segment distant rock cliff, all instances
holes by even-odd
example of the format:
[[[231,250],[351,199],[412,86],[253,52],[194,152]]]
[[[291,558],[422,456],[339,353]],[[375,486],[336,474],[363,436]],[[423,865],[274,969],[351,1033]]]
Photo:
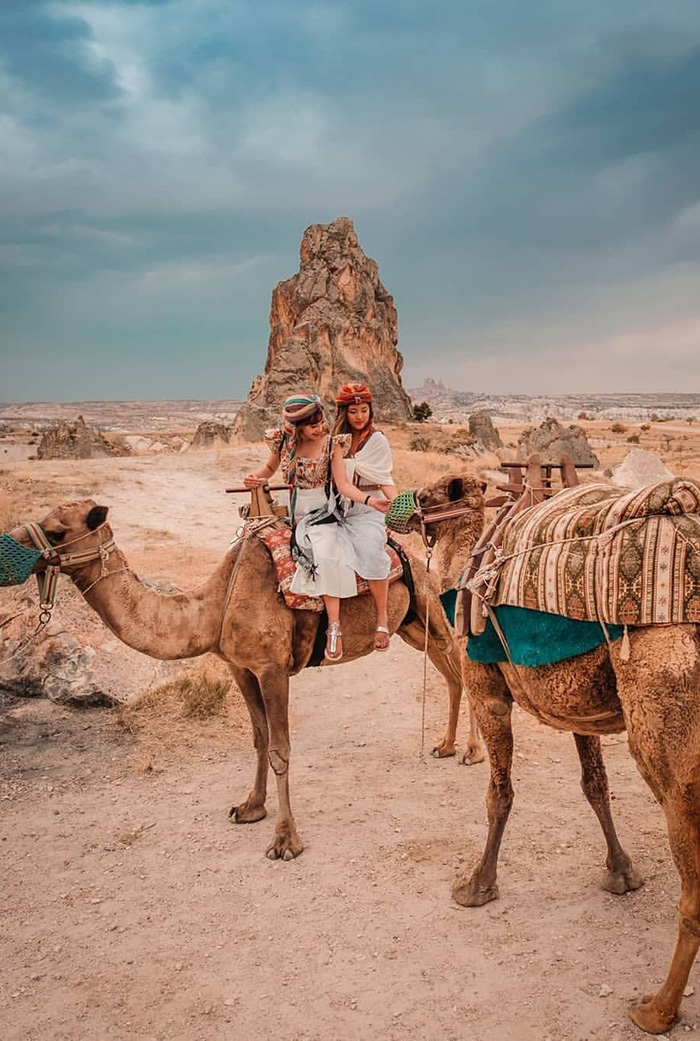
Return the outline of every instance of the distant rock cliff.
[[[346,381],[364,381],[371,387],[375,397],[375,410],[379,419],[403,420],[410,417],[410,400],[401,383],[402,357],[398,350],[398,316],[393,300],[379,278],[377,263],[362,252],[351,219],[341,216],[328,225],[312,225],[306,229],[301,242],[299,273],[276,286],[272,295],[268,352],[264,373],[254,380],[247,401],[236,417],[236,432],[247,440],[259,439],[264,428],[279,422],[281,405],[287,396],[308,390],[318,393],[332,412],[335,392]]]

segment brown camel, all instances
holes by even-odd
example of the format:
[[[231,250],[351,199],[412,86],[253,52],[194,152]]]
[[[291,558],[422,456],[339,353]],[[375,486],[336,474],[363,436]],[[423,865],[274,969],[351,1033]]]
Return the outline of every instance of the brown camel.
[[[599,735],[627,731],[629,748],[641,773],[665,812],[671,849],[681,880],[679,935],[668,976],[656,995],[646,997],[630,1014],[635,1023],[649,1033],[664,1033],[675,1022],[686,983],[700,943],[700,632],[695,624],[640,627],[630,632],[630,660],[620,660],[619,641],[562,662],[540,667],[521,667],[508,664],[483,665],[464,658],[464,686],[471,698],[490,759],[490,782],[487,793],[488,835],[483,857],[470,876],[459,879],[452,890],[455,901],[464,906],[476,907],[498,898],[497,861],[501,841],[513,800],[511,769],[513,745],[511,714],[513,700],[545,724],[573,733],[581,765],[581,788],[600,821],[607,845],[607,868],[602,887],[618,895],[639,887],[641,880],[618,841],[611,814],[607,780]],[[441,574],[451,582],[466,562],[465,552],[483,523],[483,504],[472,476],[450,475],[417,493],[422,507],[439,507],[464,500],[473,504],[473,515],[435,525],[434,532],[443,546]],[[461,560],[451,560],[451,576],[444,547],[460,547]]]
[[[252,790],[244,801],[232,808],[230,815],[238,823],[251,823],[264,818],[269,766],[275,772],[278,791],[278,813],[273,840],[267,851],[268,857],[289,860],[303,851],[290,805],[289,784],[290,743],[288,718],[289,678],[309,664],[320,619],[318,613],[288,609],[279,593],[273,562],[267,548],[254,536],[236,544],[208,580],[192,592],[163,595],[145,586],[129,568],[123,553],[112,543],[112,533],[106,521],[107,508],[86,500],[59,505],[39,525],[56,551],[62,567],[108,627],[127,645],[160,660],[194,657],[212,651],[228,663],[248,707],[258,761]],[[449,717],[445,735],[432,752],[436,757],[453,756],[461,696],[461,654],[435,593],[430,591],[428,655],[448,685]],[[412,560],[416,589],[414,619],[405,623],[411,597],[403,582],[393,584],[389,591],[389,628],[415,649],[424,649],[425,566]],[[363,596],[343,601],[341,621],[345,635],[343,663],[373,653],[376,618],[372,598]],[[477,763],[485,758],[472,711],[471,728],[465,763]],[[10,533],[23,544],[31,545],[25,526]],[[76,550],[92,559],[69,560]],[[41,559],[34,570],[43,571],[47,562]]]

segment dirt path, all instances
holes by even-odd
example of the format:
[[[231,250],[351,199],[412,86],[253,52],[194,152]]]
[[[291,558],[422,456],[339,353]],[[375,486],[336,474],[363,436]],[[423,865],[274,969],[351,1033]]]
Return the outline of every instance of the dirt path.
[[[328,671],[306,670],[293,684],[292,793],[305,853],[292,863],[270,862],[264,856],[277,803],[273,785],[267,820],[248,827],[229,824],[228,808],[248,792],[254,769],[248,728],[232,729],[230,743],[205,740],[147,773],[138,742],[105,712],[73,713],[44,702],[17,702],[0,712],[0,908],[2,912],[2,1036],[5,1041],[167,1041],[418,1039],[429,1041],[639,1041],[642,1036],[626,1018],[628,1002],[659,982],[669,962],[676,922],[677,877],[669,855],[662,816],[618,737],[605,744],[621,839],[647,880],[641,891],[618,898],[599,890],[605,850],[595,817],[580,793],[574,743],[516,711],[515,805],[501,857],[501,900],[477,911],[460,909],[449,898],[455,873],[475,863],[485,839],[486,764],[466,769],[449,760],[419,759],[422,659],[394,638],[389,653]],[[179,467],[127,459],[114,490],[113,520],[120,542],[137,543],[139,529],[164,527],[196,546],[230,539],[230,515],[214,511],[228,467],[211,456]],[[432,672],[428,705],[429,739],[442,732],[446,708],[440,684]],[[684,1020],[672,1033],[680,1038],[700,1020],[700,999],[695,994],[684,1001]],[[159,487],[169,503],[167,513],[156,502]],[[700,989],[697,966],[690,982]]]

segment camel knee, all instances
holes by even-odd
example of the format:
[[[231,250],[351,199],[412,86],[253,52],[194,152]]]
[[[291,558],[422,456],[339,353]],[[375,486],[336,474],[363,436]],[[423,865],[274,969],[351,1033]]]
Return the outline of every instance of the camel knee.
[[[490,783],[486,800],[488,813],[498,818],[508,814],[510,811],[514,798],[514,790],[510,781],[498,784]]]
[[[287,773],[289,765],[289,761],[276,750],[270,750],[268,753],[268,759],[271,767],[277,776],[282,776]]]
[[[695,937],[700,938],[700,918],[696,918],[692,919],[685,916],[681,913],[681,928],[691,934]]]

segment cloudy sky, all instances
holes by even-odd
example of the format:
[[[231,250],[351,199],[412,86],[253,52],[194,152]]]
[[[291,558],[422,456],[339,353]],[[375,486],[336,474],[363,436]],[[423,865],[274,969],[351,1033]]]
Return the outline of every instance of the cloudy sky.
[[[459,389],[502,392],[700,391],[700,3],[696,0],[240,0],[87,0],[1,0],[0,22],[0,401],[243,396],[265,359],[271,289],[298,269],[298,243],[306,225],[348,215],[398,306],[407,385],[432,375]]]

